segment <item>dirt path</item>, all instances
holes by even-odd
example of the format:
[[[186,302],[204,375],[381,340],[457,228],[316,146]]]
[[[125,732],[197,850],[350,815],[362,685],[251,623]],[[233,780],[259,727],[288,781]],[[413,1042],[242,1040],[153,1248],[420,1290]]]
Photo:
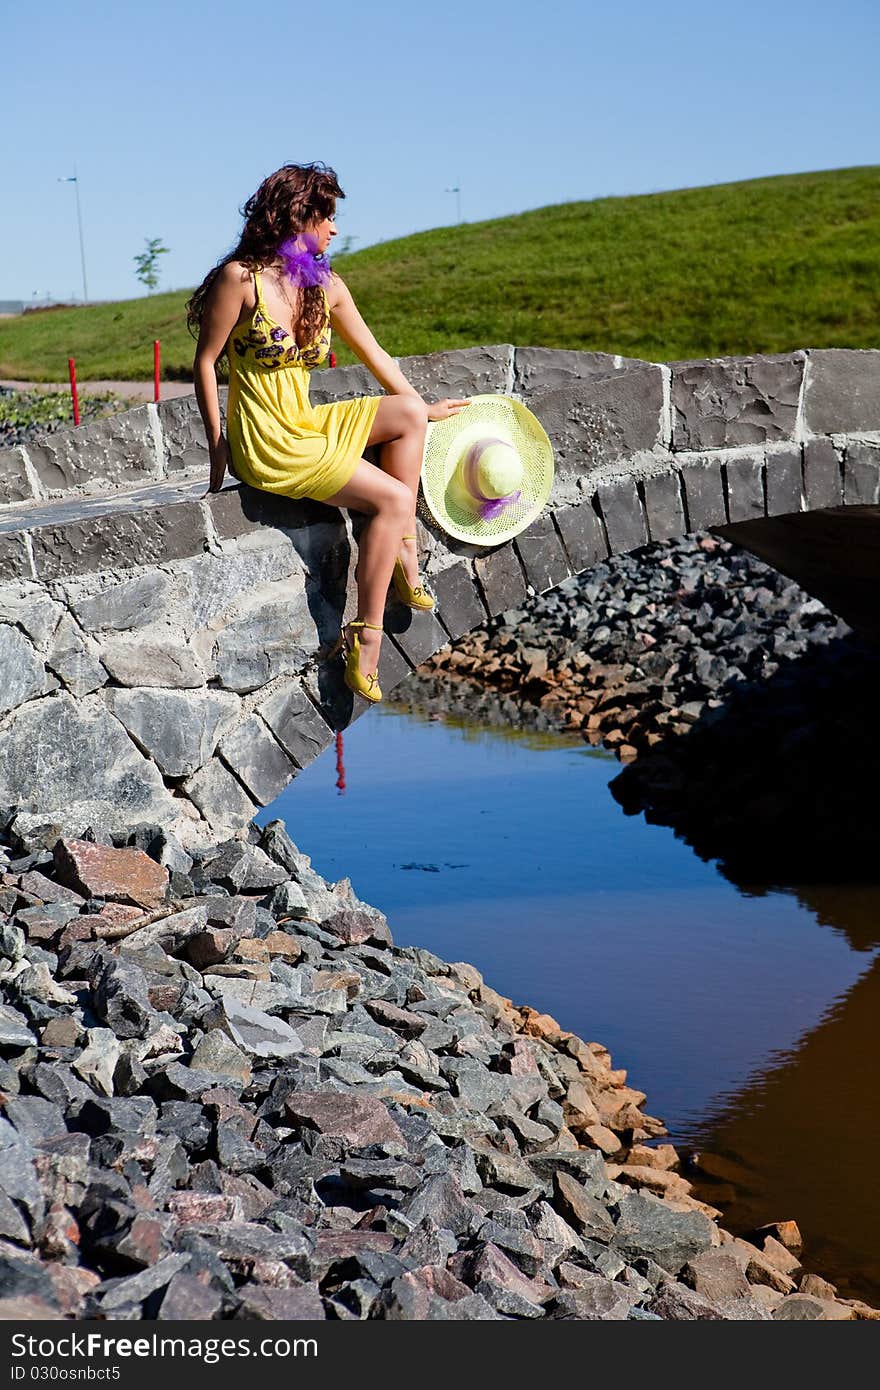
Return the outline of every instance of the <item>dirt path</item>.
[[[135,402],[153,401],[153,382],[105,381],[78,381],[78,390],[81,395],[110,393]],[[0,386],[17,390],[33,392],[65,391],[69,390],[69,383],[39,383],[2,379]],[[194,389],[192,383],[180,382],[162,382],[160,388],[160,398],[164,400],[191,394]]]

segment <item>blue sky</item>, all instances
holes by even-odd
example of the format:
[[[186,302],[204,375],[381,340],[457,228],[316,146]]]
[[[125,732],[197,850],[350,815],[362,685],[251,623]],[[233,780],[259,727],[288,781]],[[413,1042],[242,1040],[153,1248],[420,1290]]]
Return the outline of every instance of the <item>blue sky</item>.
[[[0,299],[82,295],[73,185],[56,181],[78,169],[90,298],[127,298],[142,293],[131,262],[149,236],[163,238],[162,288],[193,285],[237,238],[240,206],[266,174],[284,162],[323,160],[335,169],[347,198],[339,204],[338,233],[354,238],[355,249],[457,220],[455,185],[461,186],[461,218],[471,223],[543,206],[615,194],[632,194],[782,173],[878,163],[880,8],[876,0],[741,0],[737,3],[568,0],[539,4],[513,0],[447,0],[443,5],[343,0],[330,7],[149,0],[142,4],[11,0],[3,19],[2,123],[4,216],[0,220]]]

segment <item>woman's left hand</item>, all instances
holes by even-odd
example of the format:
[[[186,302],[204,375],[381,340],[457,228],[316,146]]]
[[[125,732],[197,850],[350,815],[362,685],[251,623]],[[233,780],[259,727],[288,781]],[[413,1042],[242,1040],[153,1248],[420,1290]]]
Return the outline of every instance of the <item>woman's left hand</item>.
[[[428,404],[428,420],[433,421],[445,419],[456,414],[470,403],[468,399],[450,398],[445,398],[437,402]]]

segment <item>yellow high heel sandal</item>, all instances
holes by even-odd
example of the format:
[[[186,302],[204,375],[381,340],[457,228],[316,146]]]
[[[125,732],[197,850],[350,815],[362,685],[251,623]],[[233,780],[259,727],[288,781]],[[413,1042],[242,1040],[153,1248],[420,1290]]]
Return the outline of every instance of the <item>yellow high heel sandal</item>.
[[[407,606],[415,610],[430,610],[434,608],[434,600],[421,585],[415,587],[411,587],[401,560],[398,556],[395,562],[392,578],[394,588],[398,598]],[[416,536],[403,536],[401,540],[416,539]]]
[[[344,679],[346,684],[353,692],[374,703],[382,701],[382,692],[378,682],[378,671],[366,674],[362,673],[359,666],[360,642],[357,632],[353,633],[350,640],[345,629],[358,629],[367,628],[382,631],[382,625],[371,624],[363,620],[353,620],[343,626],[334,652],[345,648],[346,654]]]

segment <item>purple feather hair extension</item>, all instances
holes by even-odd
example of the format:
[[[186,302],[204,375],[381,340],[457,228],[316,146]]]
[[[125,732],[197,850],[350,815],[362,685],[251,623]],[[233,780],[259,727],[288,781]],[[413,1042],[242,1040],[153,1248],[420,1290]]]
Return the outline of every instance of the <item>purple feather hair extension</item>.
[[[306,287],[320,284],[326,287],[330,283],[331,268],[329,262],[316,256],[317,239],[310,233],[300,233],[306,244],[304,248],[300,245],[299,238],[291,236],[278,247],[278,256],[282,260],[286,274],[295,285]]]

